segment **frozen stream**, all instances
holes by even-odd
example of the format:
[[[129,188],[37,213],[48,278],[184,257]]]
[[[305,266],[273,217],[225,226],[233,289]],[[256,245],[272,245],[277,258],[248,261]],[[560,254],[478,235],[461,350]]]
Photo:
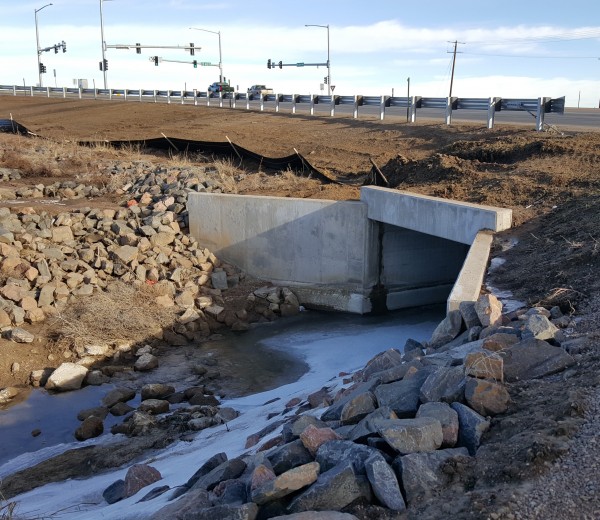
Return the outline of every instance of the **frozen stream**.
[[[223,341],[221,345],[211,344],[210,349],[231,350],[231,355],[226,357],[228,363],[240,363],[240,374],[245,373],[247,380],[240,385],[244,390],[239,395],[249,391],[255,392],[245,396],[225,399],[221,404],[239,410],[242,415],[229,423],[199,432],[192,442],[178,442],[161,451],[148,454],[148,462],[161,472],[163,479],[155,485],[178,486],[185,482],[208,457],[222,450],[231,458],[246,452],[244,445],[247,437],[269,424],[268,414],[283,412],[286,402],[293,397],[302,398],[326,385],[335,393],[342,385],[341,372],[355,372],[377,353],[392,348],[402,349],[406,339],[427,340],[444,315],[444,307],[397,312],[382,316],[367,317],[354,315],[307,312],[292,319],[282,320]],[[83,480],[71,480],[47,485],[12,499],[19,502],[17,513],[25,517],[47,517],[82,520],[146,518],[167,502],[169,492],[149,502],[135,503],[152,488],[142,489],[137,495],[109,506],[102,498],[102,492],[117,479],[123,478],[130,465]],[[59,452],[85,444],[72,442],[37,448],[34,452],[18,447],[30,435],[31,425],[27,424],[20,433],[10,429],[24,419],[15,416],[20,406],[0,414],[0,430],[3,439],[12,449],[3,448],[3,464],[0,468],[0,479]],[[30,399],[22,404],[29,407],[26,415],[31,417],[41,414],[40,407],[47,408],[49,401]],[[110,434],[84,443],[110,442],[116,437]],[[72,402],[72,415],[88,405]],[[91,390],[106,393],[107,385]],[[62,414],[70,407],[61,400]],[[100,399],[97,395],[90,395],[89,401]],[[261,442],[277,434],[277,429]],[[74,391],[71,396],[86,395]],[[282,419],[280,415],[270,421]],[[292,355],[297,362],[289,361]]]

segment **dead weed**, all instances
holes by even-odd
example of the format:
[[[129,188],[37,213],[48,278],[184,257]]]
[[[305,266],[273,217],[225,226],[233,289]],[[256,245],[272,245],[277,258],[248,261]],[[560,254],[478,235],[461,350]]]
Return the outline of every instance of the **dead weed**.
[[[121,282],[114,282],[105,291],[96,293],[88,298],[79,300],[57,316],[55,322],[56,332],[61,339],[66,340],[73,346],[83,346],[91,343],[125,341],[141,342],[161,329],[170,326],[175,319],[175,311],[158,307],[154,298],[167,293],[168,289],[164,284],[134,286]]]

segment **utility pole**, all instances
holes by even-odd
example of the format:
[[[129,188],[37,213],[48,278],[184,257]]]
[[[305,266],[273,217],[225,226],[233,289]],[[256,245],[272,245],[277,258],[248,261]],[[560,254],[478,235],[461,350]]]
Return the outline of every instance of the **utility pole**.
[[[456,59],[457,49],[457,45],[460,43],[460,44],[464,44],[464,42],[458,42],[456,39],[454,42],[448,42],[454,44],[453,55],[452,67],[451,72],[451,76],[449,93],[449,97],[452,97],[453,82],[454,76]]]

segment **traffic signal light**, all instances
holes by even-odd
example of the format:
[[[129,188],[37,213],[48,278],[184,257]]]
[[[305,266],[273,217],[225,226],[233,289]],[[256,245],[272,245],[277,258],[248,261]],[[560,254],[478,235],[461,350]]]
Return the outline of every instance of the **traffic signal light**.
[[[62,51],[64,54],[67,50],[66,46],[66,42],[64,41],[62,41]]]
[[[104,69],[102,70],[107,71],[108,69],[108,60],[106,59],[104,59]]]
[[[136,52],[137,54],[141,54],[141,45],[140,43],[136,43]]]
[[[197,68],[197,60],[193,60],[193,64],[194,68]]]
[[[282,68],[282,64],[283,66],[282,61],[279,61],[278,65],[281,70]]]
[[[327,84],[328,82],[328,78],[326,75],[324,78],[324,84]]]
[[[195,55],[194,43],[190,43],[190,55]]]
[[[42,63],[40,63],[39,66],[39,72],[42,73],[46,73],[46,66]]]
[[[58,53],[58,45],[55,45],[54,48],[55,55],[56,54]]]
[[[158,66],[159,61],[159,57],[158,56],[154,56],[153,58],[155,66]]]
[[[267,64],[267,68],[270,69],[272,68],[272,60],[270,59],[268,59]]]

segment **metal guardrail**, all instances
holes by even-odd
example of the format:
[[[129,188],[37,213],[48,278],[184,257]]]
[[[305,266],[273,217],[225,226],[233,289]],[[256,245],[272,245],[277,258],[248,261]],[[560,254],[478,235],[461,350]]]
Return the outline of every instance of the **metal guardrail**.
[[[165,99],[167,103],[178,101],[183,104],[193,102],[194,106],[200,102],[212,107],[215,99],[220,107],[225,106],[223,101],[228,100],[227,106],[236,108],[238,100],[245,102],[246,110],[251,108],[251,101],[259,102],[261,111],[265,109],[265,104],[274,105],[275,111],[279,111],[281,103],[292,104],[292,113],[296,113],[297,105],[309,105],[311,116],[315,111],[315,105],[324,105],[329,107],[331,117],[335,115],[335,107],[339,105],[354,105],[353,117],[358,118],[360,107],[380,107],[380,120],[385,118],[386,108],[407,108],[407,115],[412,123],[416,121],[417,109],[442,109],[446,111],[446,123],[451,125],[452,111],[462,109],[487,111],[487,120],[488,128],[492,128],[494,123],[494,113],[501,111],[526,111],[536,116],[536,130],[543,130],[545,113],[554,113],[563,114],[565,107],[565,97],[555,98],[544,97],[532,99],[526,98],[439,98],[414,96],[410,97],[341,95],[268,94],[264,95],[230,92],[210,92],[194,90],[103,89],[76,88],[70,87],[45,87],[18,85],[0,85],[0,94],[21,95],[72,98],[117,99],[158,102]]]

